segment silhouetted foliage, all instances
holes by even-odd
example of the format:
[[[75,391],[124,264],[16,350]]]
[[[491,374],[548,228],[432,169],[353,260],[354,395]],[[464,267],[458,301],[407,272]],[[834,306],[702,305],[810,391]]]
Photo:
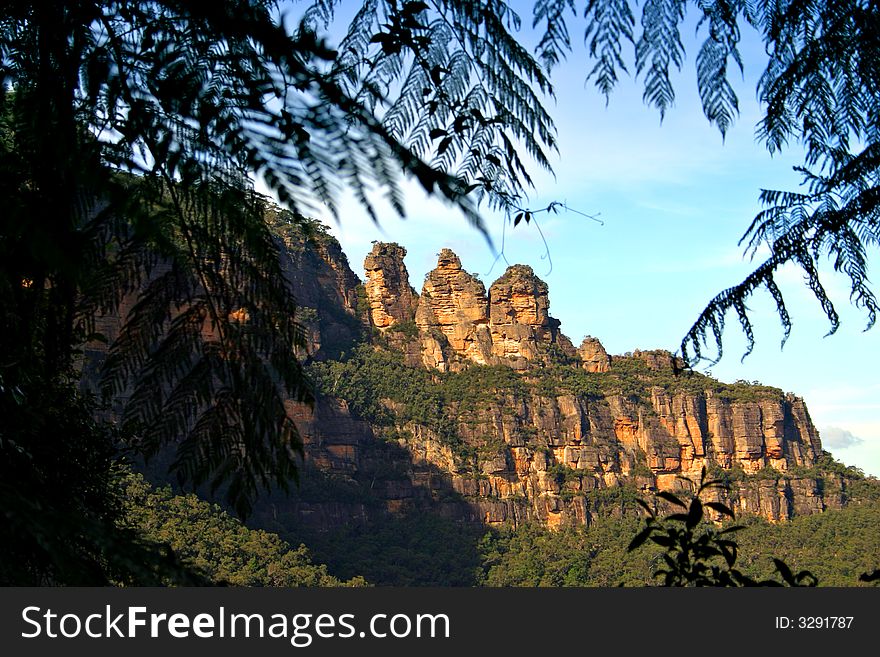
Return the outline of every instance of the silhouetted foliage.
[[[492,206],[508,208],[532,182],[522,151],[541,167],[549,168],[548,151],[556,148],[552,121],[542,99],[553,92],[545,71],[513,35],[520,27],[520,16],[505,2],[478,2],[471,0],[442,0],[435,2],[384,0],[365,0],[349,24],[331,74],[352,97],[380,116],[383,127],[417,156],[429,160],[432,167],[452,173],[463,185],[463,191],[487,199]],[[306,24],[313,27],[330,25],[340,0],[315,0],[306,12]],[[391,202],[403,206],[400,200],[391,194]]]
[[[705,508],[734,520],[734,513],[728,506],[716,501],[702,501],[701,494],[712,489],[724,488],[720,480],[706,478],[706,469],[704,468],[699,482],[695,483],[696,491],[688,503],[668,491],[657,492],[658,498],[682,510],[660,517],[644,500],[639,501],[646,513],[645,526],[630,542],[627,551],[632,552],[649,540],[664,549],[661,567],[654,569],[654,577],[662,579],[663,586],[700,586],[723,587],[762,586],[816,586],[818,579],[806,570],[794,574],[785,562],[779,559],[772,559],[782,582],[772,579],[754,580],[735,567],[738,556],[738,544],[728,536],[743,529],[743,525],[734,525],[719,529],[704,523]]]
[[[200,584],[206,580],[180,562],[172,551],[141,536],[137,531],[124,527],[124,497],[119,483],[120,473],[113,463],[116,452],[115,435],[111,427],[93,419],[93,401],[77,392],[73,383],[34,377],[12,388],[0,374],[0,413],[4,419],[0,431],[0,543],[3,547],[3,557],[0,561],[0,585],[121,585]]]
[[[697,33],[705,35],[695,57],[697,85],[704,114],[725,135],[738,114],[738,99],[730,80],[731,73],[744,71],[739,46],[744,30],[755,30],[764,44],[766,63],[755,90],[764,108],[756,133],[771,153],[797,142],[806,150],[803,165],[795,169],[802,174],[805,191],[763,190],[759,196],[766,209],[755,217],[742,239],[747,254],[760,263],[748,277],[713,298],[683,339],[680,349],[686,361],[698,362],[712,345],[720,359],[726,314],[734,312],[752,350],[754,335],[746,300],[762,289],[775,301],[786,340],[792,323],[777,281],[778,270],[788,263],[798,267],[829,321],[831,334],[839,327],[839,316],[818,274],[826,262],[850,279],[850,301],[865,312],[869,329],[875,321],[879,307],[868,277],[869,252],[880,240],[880,195],[878,191],[878,152],[880,141],[880,44],[874,36],[880,31],[880,7],[864,0],[835,0],[812,2],[646,0],[641,6],[629,0],[535,0],[532,23],[541,30],[537,53],[548,69],[572,52],[568,26],[583,11],[585,26],[584,39],[590,66],[587,76],[602,94],[610,95],[621,74],[632,69],[643,78],[645,102],[657,108],[662,117],[676,100],[671,75],[684,66],[685,52],[680,32],[690,8],[698,15]]]
[[[147,456],[170,442],[178,445],[174,467],[181,480],[226,490],[229,502],[245,514],[259,489],[285,485],[296,476],[300,445],[283,400],[310,401],[313,395],[293,351],[303,340],[292,297],[278,266],[277,247],[248,177],[256,172],[289,208],[291,222],[321,203],[337,215],[339,195],[349,189],[374,220],[376,191],[402,216],[401,179],[407,176],[455,206],[479,229],[478,201],[510,211],[532,183],[526,158],[547,168],[556,136],[543,100],[553,95],[547,72],[515,38],[521,19],[505,2],[367,0],[361,4],[336,51],[316,35],[333,21],[340,0],[311,1],[299,25],[285,25],[275,2],[244,0],[197,3],[137,0],[92,2],[7,4],[0,26],[0,192],[7,201],[0,221],[1,405],[12,414],[3,437],[3,481],[23,481],[6,489],[5,511],[18,525],[34,503],[58,513],[103,518],[111,462],[100,429],[82,429],[72,446],[102,461],[91,470],[52,461],[65,438],[34,419],[87,403],[72,388],[79,345],[112,338],[104,370],[106,391],[129,399],[123,416],[128,444]],[[741,67],[737,46],[742,23],[760,31],[770,59],[758,88],[766,109],[759,134],[772,152],[797,139],[806,146],[805,193],[764,192],[768,209],[756,218],[744,239],[751,254],[771,253],[747,280],[715,297],[682,342],[682,355],[696,360],[712,338],[720,351],[725,314],[733,309],[751,345],[753,336],[745,300],[763,286],[775,301],[787,337],[791,323],[774,275],[787,262],[798,264],[835,330],[839,318],[817,274],[825,256],[852,281],[852,300],[874,321],[878,305],[867,281],[867,249],[877,244],[878,98],[880,9],[861,0],[787,4],[720,0],[696,3],[709,31],[697,57],[697,80],[705,115],[725,133],[737,111],[737,100],[727,79],[731,62]],[[596,63],[589,75],[608,94],[624,66],[623,41],[634,45],[634,69],[645,77],[645,100],[665,113],[674,99],[669,69],[683,65],[679,29],[687,2],[653,0],[643,3],[640,35],[629,0],[590,0],[584,4],[588,50]],[[537,55],[549,68],[571,47],[566,20],[578,3],[542,0],[534,4],[534,20],[544,28]],[[93,318],[118,313],[132,301],[118,336],[97,335]],[[62,567],[29,564],[23,555],[22,571],[60,582]],[[621,394],[639,395],[643,382],[637,377],[617,376]],[[433,396],[410,406],[441,424]],[[84,547],[77,552],[99,560],[100,548]],[[43,530],[28,523],[29,540]]]
[[[866,582],[880,582],[880,569],[876,569],[873,571],[864,573],[859,577],[859,581]]]
[[[231,0],[206,4],[128,0],[7,4],[0,27],[0,191],[7,200],[2,219],[0,304],[5,309],[0,332],[4,404],[24,421],[39,410],[29,389],[72,380],[77,347],[88,340],[112,339],[103,372],[106,391],[128,399],[122,415],[130,445],[148,456],[170,442],[177,445],[176,471],[181,481],[223,488],[232,506],[245,514],[260,487],[285,486],[295,475],[299,441],[282,401],[310,401],[311,393],[292,350],[303,340],[292,298],[278,267],[277,246],[264,219],[264,201],[253,192],[248,175],[259,175],[297,217],[322,203],[336,213],[339,194],[350,189],[374,219],[374,189],[403,215],[400,182],[406,175],[454,205],[477,227],[476,195],[502,204],[529,182],[519,147],[546,166],[545,149],[554,147],[551,123],[536,94],[550,87],[539,66],[511,35],[519,19],[501,4],[443,2],[431,16],[424,2],[366,2],[337,52],[327,47],[314,33],[323,19],[330,20],[335,2],[316,2],[299,25],[285,26],[274,1]],[[127,309],[119,336],[95,333],[95,314],[113,315]],[[27,431],[14,437],[16,446],[31,454]],[[61,453],[60,438],[52,437],[44,449]],[[397,98],[388,90],[404,81]]]

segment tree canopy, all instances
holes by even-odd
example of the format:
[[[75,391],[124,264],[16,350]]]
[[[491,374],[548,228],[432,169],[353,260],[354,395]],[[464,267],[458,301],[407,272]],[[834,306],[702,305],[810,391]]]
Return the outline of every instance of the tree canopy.
[[[181,439],[174,467],[184,480],[227,486],[229,501],[245,512],[259,485],[284,484],[295,474],[296,435],[283,407],[284,399],[308,401],[311,395],[292,350],[303,338],[293,312],[295,303],[280,274],[275,244],[248,176],[260,176],[296,216],[321,203],[335,210],[339,191],[350,188],[374,217],[373,190],[383,195],[403,214],[400,179],[407,174],[454,204],[477,226],[481,225],[470,193],[480,191],[501,204],[528,180],[514,140],[521,139],[538,162],[547,163],[542,148],[552,144],[551,123],[530,84],[549,89],[543,71],[510,34],[516,15],[479,3],[451,3],[430,23],[423,3],[366,3],[337,51],[331,50],[315,35],[318,22],[333,6],[314,5],[297,26],[286,28],[274,2],[232,1],[205,6],[174,2],[9,3],[1,24],[4,193],[13,200],[4,216],[4,304],[8,309],[2,347],[15,365],[3,372],[10,390],[34,366],[49,377],[69,369],[75,347],[94,335],[93,316],[116,313],[126,296],[139,292],[103,367],[107,390],[129,396],[123,417],[148,455],[173,438]],[[402,74],[406,58],[413,59],[397,101],[389,103],[389,85]]]

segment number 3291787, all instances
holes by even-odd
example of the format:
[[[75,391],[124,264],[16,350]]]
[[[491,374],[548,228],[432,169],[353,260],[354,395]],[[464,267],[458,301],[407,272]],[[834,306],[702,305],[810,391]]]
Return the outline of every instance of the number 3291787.
[[[852,625],[854,618],[853,616],[802,616],[795,618],[783,616],[777,616],[775,620],[775,625],[776,629],[849,629]]]

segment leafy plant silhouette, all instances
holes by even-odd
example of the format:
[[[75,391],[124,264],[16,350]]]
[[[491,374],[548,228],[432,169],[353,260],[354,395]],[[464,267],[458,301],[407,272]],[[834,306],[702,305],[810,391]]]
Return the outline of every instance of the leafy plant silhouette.
[[[880,583],[880,569],[876,569],[869,573],[867,572],[860,575],[859,581],[869,583]]]
[[[814,587],[819,580],[807,570],[794,573],[782,559],[772,559],[780,579],[755,580],[736,568],[738,545],[730,536],[745,527],[734,525],[719,529],[711,523],[704,521],[706,508],[735,520],[734,512],[725,504],[715,501],[703,501],[702,496],[709,490],[727,488],[721,480],[708,478],[704,467],[698,484],[685,477],[681,478],[695,485],[696,491],[689,503],[667,491],[660,491],[656,496],[683,510],[660,517],[645,500],[636,500],[648,514],[644,528],[635,536],[628,547],[630,553],[649,541],[663,548],[662,566],[654,572],[655,577],[662,579],[663,586],[726,587],[769,586]]]

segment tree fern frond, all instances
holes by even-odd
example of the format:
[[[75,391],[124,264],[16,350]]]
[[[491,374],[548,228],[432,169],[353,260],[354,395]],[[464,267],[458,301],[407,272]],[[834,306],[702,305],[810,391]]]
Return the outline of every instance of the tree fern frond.
[[[617,71],[628,72],[621,54],[624,40],[633,42],[634,17],[630,8],[628,0],[589,0],[584,13],[587,23],[584,39],[590,56],[597,60],[587,77],[587,80],[595,76],[595,86],[608,98],[618,79]]]
[[[643,10],[641,21],[643,31],[635,46],[637,74],[645,73],[645,90],[643,96],[645,102],[656,107],[660,111],[661,119],[674,102],[675,95],[669,76],[670,66],[681,68],[685,51],[681,40],[679,27],[684,19],[686,4],[686,0],[646,0]]]
[[[552,69],[561,59],[565,57],[567,52],[571,52],[571,43],[569,33],[565,19],[565,15],[569,10],[572,15],[576,15],[576,8],[574,0],[536,0],[533,9],[533,18],[532,27],[536,28],[539,24],[543,24],[542,36],[535,50],[536,54],[548,71]]]
[[[726,313],[731,309],[735,310],[741,322],[747,314],[743,301],[760,288],[766,286],[774,296],[779,293],[774,280],[775,271],[784,262],[780,256],[772,256],[740,283],[725,290],[712,299],[688,331],[680,346],[682,357],[692,365],[707,359],[713,364],[717,363],[723,355],[723,332]],[[754,346],[754,337],[747,323],[743,328],[747,328],[747,345],[745,355],[751,352]],[[709,347],[709,335],[710,331],[712,336],[712,344],[717,354],[712,358],[705,355],[704,348]],[[786,312],[780,312],[781,321],[787,332],[790,331],[790,318]]]
[[[334,19],[336,7],[341,4],[341,0],[313,0],[303,13],[302,22],[304,24],[313,31],[317,31],[317,27],[329,28]]]
[[[866,330],[871,328],[876,322],[878,311],[878,306],[876,296],[870,288],[867,270],[868,266],[864,241],[852,230],[845,227],[836,237],[833,244],[828,247],[829,254],[832,258],[835,271],[842,272],[850,279],[851,287],[850,300],[856,307],[864,309],[868,317]]]
[[[738,112],[738,99],[728,79],[728,60],[733,59],[742,73],[743,67],[737,44],[740,38],[740,31],[737,23],[742,6],[738,0],[702,0],[698,3],[703,13],[702,21],[708,21],[708,35],[701,47],[696,59],[697,69],[697,81],[704,112],[709,121],[717,125],[724,136]]]
[[[780,342],[780,350],[784,347],[791,334],[792,326],[792,321],[788,311],[782,294],[775,281],[772,277],[768,277],[764,283],[775,304],[783,331],[783,336]]]
[[[738,101],[736,95],[727,78],[727,59],[729,52],[727,44],[710,37],[705,41],[698,54],[697,59],[698,78],[700,82],[699,89],[704,113],[709,120],[717,125],[720,132],[725,135],[738,112]]]

